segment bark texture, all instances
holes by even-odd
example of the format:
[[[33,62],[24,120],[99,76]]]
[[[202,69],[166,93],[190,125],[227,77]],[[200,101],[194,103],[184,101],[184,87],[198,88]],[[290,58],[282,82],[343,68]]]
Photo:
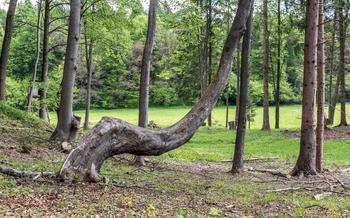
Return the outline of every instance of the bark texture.
[[[231,70],[232,56],[239,39],[245,28],[252,0],[240,0],[236,15],[231,29],[224,46],[217,73],[204,95],[186,116],[170,127],[156,131],[151,130],[133,125],[121,120],[107,117],[103,118],[69,155],[65,161],[61,169],[59,174],[62,179],[73,179],[77,178],[87,181],[100,181],[99,171],[104,161],[108,158],[115,155],[126,153],[137,155],[159,155],[177,148],[189,141],[196,131],[202,124],[213,108],[227,84]]]
[[[291,175],[295,176],[303,174],[316,174],[316,118],[315,114],[316,104],[317,71],[316,67],[317,55],[318,23],[318,0],[308,0],[306,3],[306,18],[305,33],[304,56],[304,74],[303,89],[302,112],[302,124],[301,128],[300,151],[296,165],[291,173]]]
[[[87,92],[86,99],[85,112],[84,129],[89,129],[89,120],[90,114],[91,96],[91,90],[92,76],[93,68],[92,70],[93,58],[93,42],[90,38],[90,42],[88,39],[86,33],[85,34],[85,54],[86,58],[87,76],[87,86],[86,88]]]
[[[269,111],[269,62],[270,56],[269,45],[269,41],[268,20],[268,0],[264,0],[263,2],[263,6],[264,34],[264,40],[263,47],[264,53],[263,74],[263,90],[264,94],[263,105],[263,123],[262,130],[270,130]]]
[[[16,11],[17,0],[10,0],[9,7],[7,13],[6,23],[5,30],[2,47],[1,51],[0,62],[0,101],[4,101],[6,98],[6,92],[5,85],[6,87],[7,68],[10,46],[12,37],[14,22],[15,11]]]
[[[245,139],[247,124],[247,113],[248,101],[249,95],[248,97],[249,89],[249,66],[250,54],[251,34],[252,30],[253,6],[252,7],[251,12],[247,22],[247,29],[245,33],[244,33],[242,49],[241,70],[240,81],[241,79],[239,103],[238,122],[235,145],[235,150],[233,160],[232,173],[241,173],[244,169],[244,149]]]
[[[346,100],[345,79],[345,52],[346,32],[346,27],[344,19],[344,13],[343,4],[342,4],[339,9],[339,61],[339,75],[340,95],[341,111],[340,122],[339,126],[347,126],[346,111]]]
[[[67,44],[64,66],[60,103],[58,121],[56,128],[50,139],[56,139],[64,141],[70,141],[74,139],[80,124],[80,119],[74,116],[73,115],[73,94],[74,90],[75,78],[77,68],[76,64],[78,52],[80,33],[80,22],[81,0],[70,0],[70,9],[69,26]]]
[[[43,40],[43,59],[42,68],[41,81],[42,85],[40,89],[39,90],[40,100],[40,104],[39,117],[44,120],[48,118],[46,102],[47,91],[48,87],[48,79],[49,59],[49,41],[50,21],[50,6],[51,0],[45,0],[45,5],[44,24],[44,28],[43,33],[44,31]]]
[[[334,14],[332,38],[330,55],[330,63],[329,84],[328,97],[329,103],[327,124],[332,125],[333,125],[334,121],[334,117],[337,99],[338,99],[339,87],[339,83],[337,80],[335,90],[333,92],[333,84],[334,64],[335,42],[336,38],[337,20],[338,18],[337,14],[337,10],[335,10],[335,14]]]
[[[275,128],[278,129],[280,128],[280,90],[281,70],[281,59],[282,61],[281,53],[282,39],[281,20],[281,0],[278,0],[278,40],[277,45],[278,43],[277,54],[277,72],[276,85],[275,100],[276,104],[275,111]]]
[[[149,97],[149,93],[150,75],[152,55],[153,48],[156,31],[156,12],[157,8],[158,0],[150,0],[149,12],[148,19],[148,26],[147,37],[144,49],[141,70],[140,86],[139,105],[139,119],[138,123],[140,127],[147,128],[148,124],[148,117]],[[135,158],[136,164],[141,165],[145,165],[144,157],[140,156]]]
[[[325,76],[324,78],[325,72],[325,65],[324,30],[324,0],[319,0],[319,16],[318,35],[317,68],[317,118],[316,141],[317,145],[316,152],[316,168],[318,172],[322,172],[323,168],[322,164],[323,158],[324,132],[325,126],[325,113],[324,109],[325,101]]]

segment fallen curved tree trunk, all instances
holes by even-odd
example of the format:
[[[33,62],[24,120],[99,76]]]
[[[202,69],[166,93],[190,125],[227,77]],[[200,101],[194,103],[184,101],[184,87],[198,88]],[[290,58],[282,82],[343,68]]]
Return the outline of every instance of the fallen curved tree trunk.
[[[218,71],[216,75],[205,94],[186,116],[172,126],[158,131],[154,131],[133,125],[121,120],[108,117],[104,117],[67,157],[59,173],[59,177],[65,180],[78,180],[94,182],[100,181],[99,170],[106,159],[115,155],[126,153],[136,155],[157,156],[177,148],[189,141],[211,112],[222,92],[225,88],[230,75],[233,53],[245,29],[251,6],[252,0],[240,0],[235,18],[223,49]]]

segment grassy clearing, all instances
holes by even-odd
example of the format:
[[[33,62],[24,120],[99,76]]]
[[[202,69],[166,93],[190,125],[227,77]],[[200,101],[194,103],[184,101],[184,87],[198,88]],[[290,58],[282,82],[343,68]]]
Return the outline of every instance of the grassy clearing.
[[[162,127],[166,127],[171,125],[179,120],[192,108],[188,107],[170,107],[168,108],[150,108],[149,113],[149,120],[153,120],[153,121]],[[134,124],[137,124],[138,113],[138,109],[116,109],[112,110],[92,110],[90,116],[90,123],[95,124],[104,116],[109,116],[119,118],[127,121]],[[287,105],[281,107],[280,116],[280,125],[281,129],[296,129],[300,128],[301,120],[301,105]],[[214,127],[225,127],[226,113],[226,107],[216,107],[213,112],[213,121]],[[250,129],[261,129],[262,125],[262,107],[257,107],[255,120],[252,124]],[[270,117],[271,127],[274,127],[275,118],[274,117],[274,107],[270,107]],[[231,106],[229,109],[229,120],[234,120],[235,114],[235,107]],[[57,118],[55,113],[50,113],[52,123],[56,123]],[[75,111],[75,114],[81,116],[83,121],[85,112],[83,111]],[[335,118],[335,123],[339,123],[339,111],[337,111]],[[350,103],[346,106],[350,107]],[[350,115],[348,119],[350,120]]]

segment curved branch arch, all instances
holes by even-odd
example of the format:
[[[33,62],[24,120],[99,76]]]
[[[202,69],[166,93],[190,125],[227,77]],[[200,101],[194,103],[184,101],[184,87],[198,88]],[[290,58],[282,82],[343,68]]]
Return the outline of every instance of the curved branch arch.
[[[77,179],[87,181],[96,182],[100,180],[99,171],[104,161],[110,157],[115,155],[127,153],[137,155],[157,156],[175,149],[188,142],[209,115],[227,84],[230,75],[232,59],[236,46],[245,30],[247,21],[253,0],[240,0],[238,6],[237,12],[230,31],[223,49],[217,74],[207,89],[205,94],[185,117],[170,127],[156,131],[143,128],[128,123],[119,119],[108,117],[104,117],[78,145],[68,156],[63,165],[59,173],[59,177],[66,180]]]

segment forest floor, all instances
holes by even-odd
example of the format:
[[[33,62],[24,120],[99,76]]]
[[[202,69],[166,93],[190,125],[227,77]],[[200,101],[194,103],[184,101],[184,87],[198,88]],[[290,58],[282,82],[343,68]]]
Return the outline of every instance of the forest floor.
[[[298,217],[302,216],[313,217],[350,217],[350,191],[349,139],[326,140],[325,153],[326,172],[316,176],[297,178],[292,178],[287,175],[294,165],[298,150],[298,139],[285,135],[285,130],[266,132],[255,130],[248,131],[246,153],[246,171],[241,175],[232,175],[229,171],[232,164],[228,161],[232,154],[233,132],[222,128],[201,128],[191,141],[182,148],[159,157],[150,157],[147,167],[138,168],[130,165],[131,156],[127,155],[117,156],[107,161],[100,172],[107,178],[105,182],[93,184],[75,182],[71,183],[64,183],[51,178],[16,178],[0,174],[0,216],[84,216],[91,215],[124,217],[128,216],[145,217],[208,217],[273,216]],[[51,126],[39,120],[13,109],[0,105],[0,165],[25,170],[57,172],[67,154],[61,152],[55,145],[49,144],[47,140],[50,134]]]

